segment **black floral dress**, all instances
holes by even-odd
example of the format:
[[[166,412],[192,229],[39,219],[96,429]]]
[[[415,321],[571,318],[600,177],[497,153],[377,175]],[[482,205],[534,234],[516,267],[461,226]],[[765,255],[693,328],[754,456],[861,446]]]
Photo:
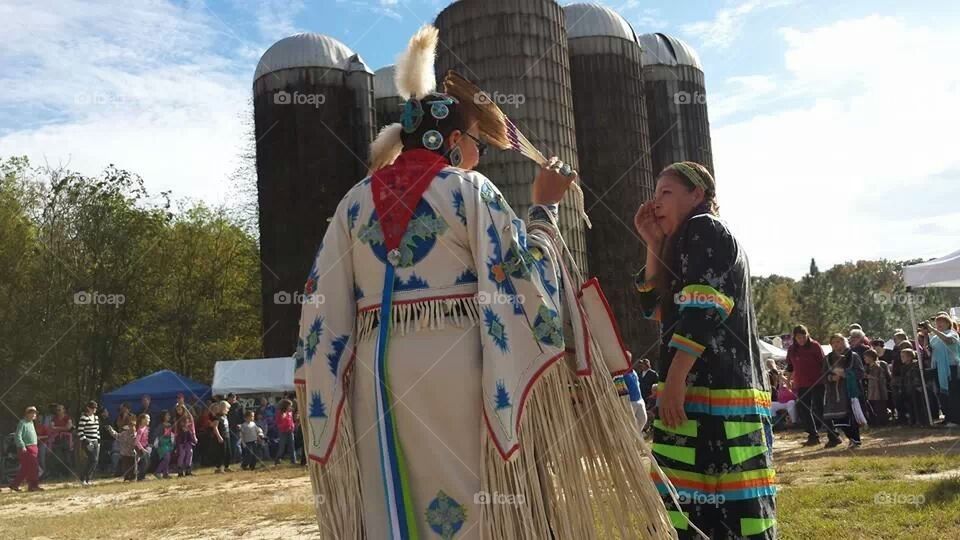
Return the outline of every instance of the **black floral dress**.
[[[639,274],[636,285],[647,317],[661,320],[661,365],[659,370],[662,389],[676,350],[684,351],[697,358],[686,379],[687,388],[684,408],[689,421],[670,429],[658,419],[654,422],[654,455],[680,495],[681,508],[676,508],[662,483],[657,483],[680,537],[695,537],[690,521],[713,538],[776,538],[774,470],[766,448],[764,424],[770,422],[770,391],[762,365],[750,292],[750,276],[746,254],[723,222],[698,208],[678,233],[668,271],[672,301],[662,302],[660,293]]]

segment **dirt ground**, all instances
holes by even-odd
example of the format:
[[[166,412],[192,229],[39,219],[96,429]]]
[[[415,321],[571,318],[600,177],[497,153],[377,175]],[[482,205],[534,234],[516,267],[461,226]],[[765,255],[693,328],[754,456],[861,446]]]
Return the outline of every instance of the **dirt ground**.
[[[321,538],[314,516],[309,479],[303,468],[285,465],[278,468],[269,467],[254,472],[238,471],[227,474],[214,474],[207,468],[191,478],[147,481],[130,485],[114,479],[98,481],[94,487],[82,488],[75,483],[46,484],[43,493],[14,493],[6,489],[0,490],[0,537],[41,539],[138,538],[184,539],[189,538],[235,538],[260,539],[289,538]],[[906,480],[931,481],[960,477],[960,430],[907,429],[894,427],[866,430],[863,435],[863,447],[849,451],[845,445],[827,451],[821,447],[803,447],[804,434],[794,431],[776,434],[775,461],[781,491],[778,499],[802,495],[806,488],[825,484],[848,485],[863,481]],[[792,539],[787,518],[780,534]]]

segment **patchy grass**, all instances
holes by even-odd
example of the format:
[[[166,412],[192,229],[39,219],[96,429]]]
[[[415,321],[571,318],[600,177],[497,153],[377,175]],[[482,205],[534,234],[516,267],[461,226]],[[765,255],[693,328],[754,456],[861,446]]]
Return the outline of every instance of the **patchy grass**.
[[[910,539],[960,538],[960,481],[951,479],[932,482],[898,480],[849,482],[784,488],[778,497],[778,518],[782,539],[830,538],[835,539],[857,538]]]
[[[895,539],[960,538],[960,436],[954,432],[897,429],[864,433],[864,447],[854,450],[799,447],[804,435],[790,434],[779,438],[775,447],[775,461],[780,489],[777,497],[779,532],[783,539],[829,538],[833,540],[871,538]]]
[[[0,535],[4,538],[35,538],[40,537],[74,539],[99,538],[193,538],[242,537],[246,538],[319,536],[312,508],[308,502],[310,498],[309,478],[301,468],[282,467],[252,473],[239,471],[231,474],[215,475],[210,470],[201,470],[192,478],[147,481],[134,484],[108,480],[89,488],[66,484],[46,486],[45,492],[16,494],[7,491],[0,498]]]
[[[828,538],[834,540],[871,538],[919,540],[960,537],[960,432],[894,428],[865,432],[863,448],[855,450],[800,447],[804,437],[796,433],[779,434],[774,449],[780,490],[777,499],[780,538],[791,540]],[[308,477],[303,469],[285,466],[257,471],[215,475],[209,470],[200,470],[196,477],[129,484],[106,480],[89,489],[72,484],[50,485],[43,493],[0,493],[0,538],[157,538],[175,540],[186,538],[319,538]]]

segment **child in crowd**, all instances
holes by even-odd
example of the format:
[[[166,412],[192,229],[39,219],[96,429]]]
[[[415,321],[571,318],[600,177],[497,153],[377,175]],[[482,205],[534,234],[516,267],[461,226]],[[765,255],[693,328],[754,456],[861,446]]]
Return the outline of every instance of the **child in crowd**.
[[[136,476],[137,481],[144,481],[149,462],[151,448],[149,444],[149,436],[150,414],[142,413],[137,416],[136,433],[136,455],[137,459]]]
[[[178,422],[178,427],[176,437],[176,442],[178,457],[178,477],[188,476],[192,476],[192,468],[194,447],[197,445],[197,439],[193,425],[188,416],[183,416]]]
[[[212,454],[213,464],[216,468],[214,473],[231,472],[230,468],[229,427],[227,415],[230,409],[230,404],[226,401],[221,401],[213,406],[216,407],[214,411],[215,424],[212,429],[213,437],[213,447]]]
[[[890,373],[888,365],[880,356],[876,349],[864,350],[863,358],[866,365],[867,399],[872,423],[879,426],[886,425],[889,417],[887,408],[888,394],[888,386],[890,382]],[[882,342],[878,348],[882,348]]]
[[[124,482],[132,481],[136,480],[137,474],[137,445],[138,447],[136,420],[132,415],[125,418],[126,423],[117,436],[119,458],[118,469],[123,475]]]
[[[241,426],[242,461],[241,465],[241,469],[255,470],[258,454],[255,449],[262,444],[264,436],[262,428],[254,421],[256,415],[252,409],[245,412],[245,421]]]
[[[279,410],[277,416],[277,426],[279,433],[279,444],[275,460],[275,466],[279,464],[285,453],[289,450],[290,461],[293,465],[297,463],[294,432],[295,430],[295,424],[293,415],[292,402],[288,399],[283,399],[279,405]]]
[[[169,479],[169,474],[170,462],[175,445],[173,428],[170,421],[170,415],[167,411],[162,414],[160,427],[158,427],[159,436],[154,440],[154,446],[158,451],[159,462],[153,476],[158,478]]]
[[[901,373],[902,383],[899,409],[905,412],[905,416],[900,422],[910,425],[922,425],[924,413],[922,390],[923,389],[917,352],[912,349],[907,348],[900,351],[901,363]]]

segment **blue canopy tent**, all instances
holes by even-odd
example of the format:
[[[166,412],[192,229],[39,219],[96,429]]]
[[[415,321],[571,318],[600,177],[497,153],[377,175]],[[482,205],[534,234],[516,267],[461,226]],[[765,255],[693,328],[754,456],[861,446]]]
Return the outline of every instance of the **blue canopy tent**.
[[[171,411],[176,403],[177,394],[183,393],[189,405],[198,397],[205,400],[210,394],[210,386],[189,379],[173,371],[167,370],[162,370],[131,382],[104,394],[101,398],[101,405],[107,408],[112,416],[116,417],[120,404],[127,401],[133,412],[138,412],[140,408],[141,397],[145,394],[151,395],[151,410],[158,412],[165,409]]]

